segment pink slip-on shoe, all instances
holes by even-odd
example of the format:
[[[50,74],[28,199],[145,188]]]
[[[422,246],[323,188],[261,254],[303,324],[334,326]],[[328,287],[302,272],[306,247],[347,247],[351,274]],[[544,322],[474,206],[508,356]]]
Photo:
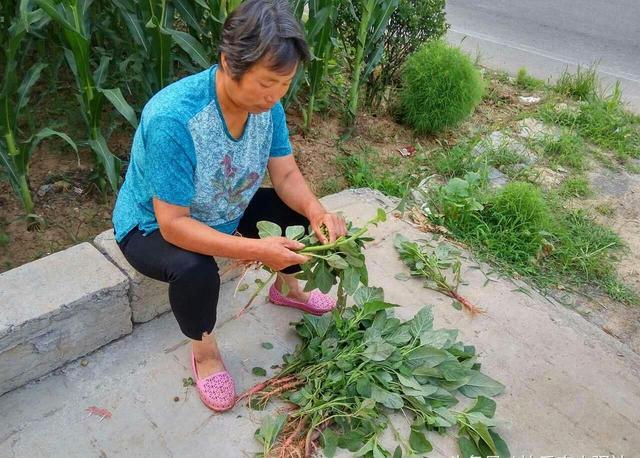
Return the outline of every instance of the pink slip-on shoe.
[[[335,307],[336,302],[332,297],[317,290],[315,290],[310,293],[308,301],[306,303],[292,299],[284,295],[272,284],[269,290],[269,298],[271,302],[277,305],[286,306],[300,309],[306,312],[316,315],[321,315],[330,311]]]
[[[234,382],[227,370],[215,373],[203,379],[199,378],[194,355],[192,351],[191,357],[192,361],[192,367],[195,378],[196,388],[203,403],[209,408],[215,411],[220,412],[231,409],[235,403],[235,391]]]

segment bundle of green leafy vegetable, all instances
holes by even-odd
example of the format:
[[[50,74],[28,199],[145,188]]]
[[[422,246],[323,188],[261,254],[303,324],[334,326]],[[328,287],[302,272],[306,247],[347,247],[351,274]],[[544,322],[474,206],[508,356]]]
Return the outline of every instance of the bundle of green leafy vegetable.
[[[354,452],[353,456],[380,457],[424,456],[433,449],[426,432],[441,432],[456,427],[461,456],[510,456],[508,447],[495,430],[494,416],[496,404],[491,398],[503,392],[503,385],[482,373],[473,346],[467,346],[457,340],[457,329],[433,329],[432,307],[426,305],[410,321],[402,322],[393,316],[392,308],[398,305],[384,302],[382,289],[362,286],[354,293],[355,306],[318,317],[307,314],[294,326],[301,340],[293,355],[284,355],[285,365],[278,375],[254,387],[239,398],[249,398],[252,407],[263,407],[274,398],[284,400],[287,406],[282,413],[266,417],[255,437],[264,445],[260,456],[309,456],[321,445],[326,456],[332,457],[338,447]],[[391,422],[388,415],[401,412],[410,423],[410,437],[402,437]],[[382,445],[381,436],[387,427],[391,427],[398,444],[393,454]],[[456,408],[458,394],[475,399],[469,408]]]
[[[306,236],[304,226],[290,226],[285,229],[284,236],[289,239],[303,243],[306,247],[296,252],[311,258],[308,262],[301,265],[302,271],[295,276],[306,283],[303,291],[310,291],[317,288],[324,293],[329,292],[333,286],[337,284],[337,303],[338,309],[343,309],[346,305],[346,296],[354,294],[360,284],[368,285],[368,274],[362,249],[365,243],[374,239],[365,236],[368,228],[386,220],[386,214],[382,209],[378,209],[375,217],[368,221],[361,228],[353,226],[351,222],[347,223],[347,234],[336,239],[333,243],[321,244],[315,234],[310,229]],[[283,236],[283,230],[279,225],[268,221],[261,221],[257,223],[260,238]],[[244,312],[262,289],[277,274],[266,266],[261,266],[271,274],[267,280],[259,282],[259,287],[254,293],[247,304],[238,313],[236,317]],[[287,295],[287,290],[282,292]]]

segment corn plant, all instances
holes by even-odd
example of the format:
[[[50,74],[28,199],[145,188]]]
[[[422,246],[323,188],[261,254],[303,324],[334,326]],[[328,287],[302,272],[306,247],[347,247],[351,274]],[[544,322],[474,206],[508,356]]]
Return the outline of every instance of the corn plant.
[[[391,16],[398,6],[398,0],[362,0],[361,4],[350,3],[349,8],[351,17],[342,22],[348,25],[344,28],[347,35],[343,39],[348,39],[349,30],[352,26],[350,21],[354,19],[358,25],[357,34],[353,43],[355,47],[355,53],[352,66],[352,82],[349,92],[348,109],[346,115],[347,124],[353,125],[357,112],[360,89],[363,81],[367,79],[382,57],[384,46],[383,37]],[[361,16],[357,16],[359,10]]]
[[[203,0],[192,2],[185,0],[174,0],[175,7],[180,16],[188,26],[191,35],[197,37],[205,47],[210,56],[216,55],[218,50],[218,45],[221,37],[222,27],[226,18],[241,2],[241,0]]]
[[[64,0],[57,2],[50,0],[34,0],[61,29],[60,37],[64,47],[64,52],[67,62],[75,77],[83,116],[88,132],[88,143],[94,154],[98,188],[105,190],[105,177],[113,191],[117,192],[122,161],[112,154],[102,133],[100,123],[102,110],[105,99],[109,100],[120,113],[136,128],[137,122],[135,112],[123,97],[120,89],[104,89],[103,85],[106,81],[110,59],[103,55],[96,70],[91,70],[91,38],[90,7],[94,0]]]
[[[47,20],[40,11],[32,11],[29,1],[23,0],[20,4],[20,13],[10,23],[9,15],[13,16],[13,12],[5,6],[1,13],[7,26],[3,25],[0,29],[0,42],[5,43],[4,52],[0,54],[0,68],[4,69],[2,84],[0,91],[0,129],[3,141],[0,141],[0,177],[6,177],[15,193],[20,200],[27,215],[32,216],[34,207],[28,180],[29,161],[36,146],[45,138],[55,135],[66,141],[77,151],[75,143],[65,134],[46,127],[24,141],[20,141],[21,132],[18,123],[24,108],[28,106],[30,91],[38,80],[46,64],[37,62],[24,72],[18,55],[24,50],[29,30],[41,28]]]
[[[207,68],[210,64],[211,49],[207,50],[199,40],[207,35],[208,26],[219,27],[219,23],[213,20],[207,21],[214,13],[210,13],[210,2],[200,1],[196,2],[159,0],[140,2],[133,0],[114,0],[114,1],[131,36],[143,68],[142,83],[147,99],[174,80],[175,74],[175,60],[179,61],[186,69],[192,71],[201,68]],[[176,8],[189,28],[189,33],[173,29]],[[185,52],[187,57],[173,51],[175,43]],[[191,66],[191,62],[195,62],[196,67]],[[216,10],[215,15],[221,14]]]
[[[310,126],[314,110],[315,99],[322,85],[331,58],[334,50],[334,44],[336,41],[334,25],[337,11],[337,0],[310,0],[308,4],[309,12],[309,17],[305,25],[307,39],[311,49],[312,57],[311,61],[308,66],[307,73],[309,87],[308,100],[304,117],[304,129],[307,130]]]

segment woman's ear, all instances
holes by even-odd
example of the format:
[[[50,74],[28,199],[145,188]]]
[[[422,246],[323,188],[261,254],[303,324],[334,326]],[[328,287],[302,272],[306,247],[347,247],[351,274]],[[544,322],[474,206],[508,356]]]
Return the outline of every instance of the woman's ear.
[[[220,59],[219,66],[222,71],[224,71],[226,67],[226,57],[224,53],[222,51],[220,54]]]

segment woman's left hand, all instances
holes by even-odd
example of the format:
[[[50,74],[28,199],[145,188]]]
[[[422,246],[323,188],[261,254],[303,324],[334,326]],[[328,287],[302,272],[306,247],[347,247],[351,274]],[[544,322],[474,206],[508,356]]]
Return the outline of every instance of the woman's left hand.
[[[310,222],[312,229],[322,244],[332,243],[338,238],[347,234],[347,229],[345,220],[341,215],[327,212],[324,212],[311,217]],[[326,227],[326,232],[328,232],[328,237],[322,229],[323,226]]]

